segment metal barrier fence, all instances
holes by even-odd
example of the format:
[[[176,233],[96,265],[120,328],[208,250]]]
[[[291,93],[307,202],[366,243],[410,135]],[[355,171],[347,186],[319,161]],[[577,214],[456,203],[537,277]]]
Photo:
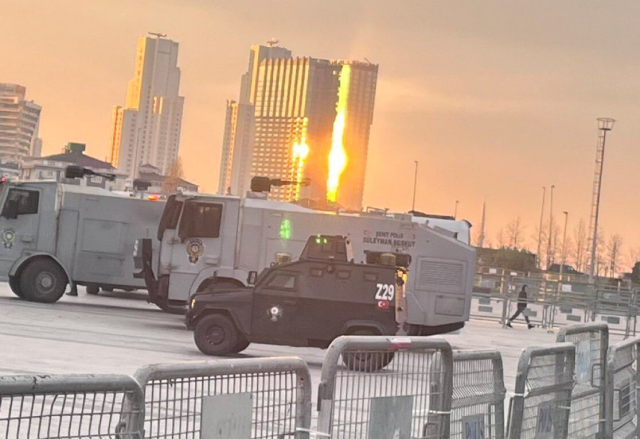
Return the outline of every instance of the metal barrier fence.
[[[547,329],[597,321],[607,323],[611,332],[621,334],[627,337],[637,335],[637,317],[640,312],[640,292],[621,283],[617,286],[608,284],[590,284],[580,276],[564,276],[561,283],[557,276],[550,275],[534,277],[520,273],[496,270],[496,273],[486,272],[476,274],[470,313],[473,319],[497,321],[504,325],[506,321],[513,312],[519,290],[522,285],[528,285],[528,307],[524,312],[534,324]]]
[[[345,336],[334,340],[327,352],[323,366],[321,382],[318,391],[318,431],[335,439],[346,438],[350,439],[427,438],[449,438],[453,375],[453,364],[451,347],[447,342],[436,338],[415,337]],[[341,357],[344,366],[339,365]]]
[[[498,351],[453,351],[453,391],[450,426],[450,437],[464,439],[480,438],[485,439],[503,439],[505,435],[504,424],[505,420],[504,407],[504,402],[506,390],[504,385],[502,357]]]
[[[610,347],[607,355],[605,437],[609,438],[635,438],[640,437],[640,406],[638,402],[638,390],[640,386],[640,367],[639,360],[640,338],[635,338]]]
[[[569,430],[570,437],[574,438],[603,437],[604,430],[605,400],[606,389],[604,381],[607,363],[608,342],[609,338],[608,325],[592,323],[562,328],[557,337],[557,342],[569,342],[575,345],[576,349],[575,376],[575,385],[572,395],[571,412]]]
[[[206,437],[211,438],[244,437],[254,439],[261,438],[308,437],[311,420],[311,381],[307,364],[299,358],[281,357],[173,364],[151,365],[141,369],[134,375],[144,391],[145,411],[144,427],[145,439]]]
[[[540,438],[561,439],[575,436],[567,436],[573,381],[573,372],[575,360],[575,346],[569,343],[563,343],[545,347],[533,347],[525,349],[520,358],[516,378],[515,393],[510,401],[508,431],[510,439],[536,439]]]
[[[37,439],[46,438],[83,439],[106,438],[131,439],[143,439],[143,434],[139,426],[143,411],[143,401],[142,390],[136,381],[129,376],[115,375],[59,375],[57,376],[16,376],[0,377],[0,437],[7,439]]]

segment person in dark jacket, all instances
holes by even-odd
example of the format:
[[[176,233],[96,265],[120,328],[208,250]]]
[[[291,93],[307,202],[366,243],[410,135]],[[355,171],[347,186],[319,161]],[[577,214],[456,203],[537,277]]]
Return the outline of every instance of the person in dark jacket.
[[[517,318],[527,308],[528,298],[526,288],[528,287],[525,285],[523,285],[518,295],[518,301],[517,310],[513,316],[507,321],[506,326],[512,328],[511,322]],[[528,316],[523,314],[523,316],[527,324],[529,330],[535,326],[530,323]]]

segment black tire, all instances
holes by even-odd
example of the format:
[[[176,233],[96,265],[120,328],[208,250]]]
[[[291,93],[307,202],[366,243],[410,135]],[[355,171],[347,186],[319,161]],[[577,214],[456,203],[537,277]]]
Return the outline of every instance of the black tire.
[[[228,317],[222,314],[211,314],[200,319],[196,325],[194,333],[194,340],[198,349],[206,355],[221,356],[237,353],[237,348],[240,346],[239,341],[241,335],[232,320]]]
[[[65,291],[68,280],[65,273],[59,265],[50,259],[35,259],[26,266],[22,271],[20,275],[19,282],[20,289],[23,293],[25,299],[36,302],[45,303],[53,303],[60,299]]]
[[[250,341],[249,341],[242,335],[240,335],[238,343],[234,349],[235,353],[239,353],[243,351],[250,345]]]
[[[108,292],[113,292],[113,287],[107,286],[101,286],[100,289],[101,291]]]
[[[90,284],[86,286],[86,290],[87,294],[94,295],[98,295],[100,291],[100,287],[98,285],[92,284]]]
[[[349,370],[357,372],[374,372],[385,368],[394,359],[394,352],[347,352],[342,355],[342,361]]]
[[[342,355],[342,360],[346,367],[350,370],[358,372],[372,372],[380,370],[386,367],[394,359],[394,353],[390,352],[370,352],[363,351],[359,352],[347,352]],[[369,330],[361,329],[350,332],[348,335],[379,335]]]
[[[19,282],[17,278],[13,276],[9,276],[9,285],[12,291],[16,296],[20,298],[24,298],[24,294],[20,288],[20,286]]]

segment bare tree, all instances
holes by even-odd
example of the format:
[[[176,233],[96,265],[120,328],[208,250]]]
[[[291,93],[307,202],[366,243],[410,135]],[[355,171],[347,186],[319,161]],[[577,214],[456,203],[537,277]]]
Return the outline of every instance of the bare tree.
[[[606,255],[605,234],[603,230],[599,228],[597,235],[597,242],[595,266],[595,272],[597,276],[603,275],[607,266],[606,259]],[[591,252],[591,247],[588,250],[589,255]]]
[[[497,234],[496,235],[496,242],[497,248],[502,248],[506,247],[506,242],[504,228],[500,228]]]
[[[507,236],[509,247],[517,249],[522,245],[522,239],[524,232],[525,227],[522,223],[520,217],[518,216],[509,223],[507,227]]]
[[[619,266],[619,262],[623,240],[619,234],[615,234],[610,237],[606,247],[609,264],[608,265],[608,272],[611,277],[615,277],[618,272]]]
[[[628,250],[628,254],[626,260],[626,265],[628,270],[631,271],[635,264],[640,261],[640,247],[635,247]]]
[[[573,235],[573,240],[574,244],[571,253],[569,253],[573,259],[576,270],[581,271],[586,271],[587,255],[587,249],[588,243],[587,232],[584,220],[582,218],[578,225],[574,228]]]
[[[538,267],[541,268],[546,266],[545,261],[545,247],[548,240],[547,229],[546,225],[543,225],[540,233],[540,229],[537,225],[534,231],[530,238],[534,246],[535,252],[538,252],[538,248],[540,249],[539,254],[536,255],[538,262]]]
[[[162,186],[162,190],[164,194],[171,194],[176,192],[181,183],[181,181],[184,176],[182,161],[181,157],[177,157],[175,161],[171,164],[168,171]]]

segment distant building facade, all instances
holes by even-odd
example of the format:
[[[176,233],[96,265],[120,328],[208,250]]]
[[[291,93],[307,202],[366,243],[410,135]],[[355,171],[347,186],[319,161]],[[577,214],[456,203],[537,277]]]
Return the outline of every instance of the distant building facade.
[[[170,177],[166,176],[161,173],[160,169],[149,164],[142,164],[139,169],[139,179],[150,183],[150,186],[146,192],[159,194],[164,192],[165,188],[165,184]],[[176,186],[177,191],[186,192],[198,192],[198,185],[185,180],[180,177],[177,182],[173,182]],[[132,188],[127,187],[126,190],[132,190]]]
[[[223,145],[218,190],[219,194],[229,194],[234,193],[238,195],[244,195],[249,189],[249,178],[251,169],[255,129],[254,124],[253,106],[246,104],[241,104],[235,101],[227,101],[226,111],[225,128],[223,139]]]
[[[138,174],[139,166],[144,163],[151,164],[165,173],[178,157],[184,99],[179,93],[181,71],[177,66],[178,50],[178,43],[160,36],[156,37],[141,37],[138,42],[134,74],[128,85],[125,107],[116,106],[112,114],[110,142],[111,154],[110,163],[116,168],[127,173],[130,178]]]
[[[57,181],[86,186],[120,190],[124,188],[127,174],[117,170],[109,163],[96,159],[85,154],[86,145],[79,143],[68,143],[64,148],[63,153],[37,158],[34,157],[25,159],[22,164],[20,178],[25,181],[44,180],[48,180],[52,179]],[[65,169],[71,165],[75,165],[91,169],[96,172],[108,174],[115,174],[116,178],[113,182],[99,176],[91,176],[80,179],[69,180],[65,178]]]
[[[340,176],[340,186],[335,203],[350,210],[361,210],[370,128],[373,118],[378,66],[373,64],[348,61],[334,61],[305,57],[293,57],[291,51],[281,47],[251,46],[248,71],[242,77],[239,102],[229,101],[227,107],[220,172],[219,193],[244,195],[253,176],[265,176],[275,179],[298,181],[309,179],[309,186],[290,185],[272,189],[271,198],[283,201],[295,201],[303,199],[321,204],[326,201],[328,189],[329,156],[334,144],[334,125],[338,111],[343,111],[344,119],[342,140],[347,157],[346,167]],[[340,102],[344,108],[337,109]],[[345,95],[339,100],[340,93]]]
[[[0,160],[4,163],[21,163],[27,156],[40,156],[42,147],[42,143],[38,136],[41,107],[32,101],[26,100],[26,87],[15,84],[0,83]]]

